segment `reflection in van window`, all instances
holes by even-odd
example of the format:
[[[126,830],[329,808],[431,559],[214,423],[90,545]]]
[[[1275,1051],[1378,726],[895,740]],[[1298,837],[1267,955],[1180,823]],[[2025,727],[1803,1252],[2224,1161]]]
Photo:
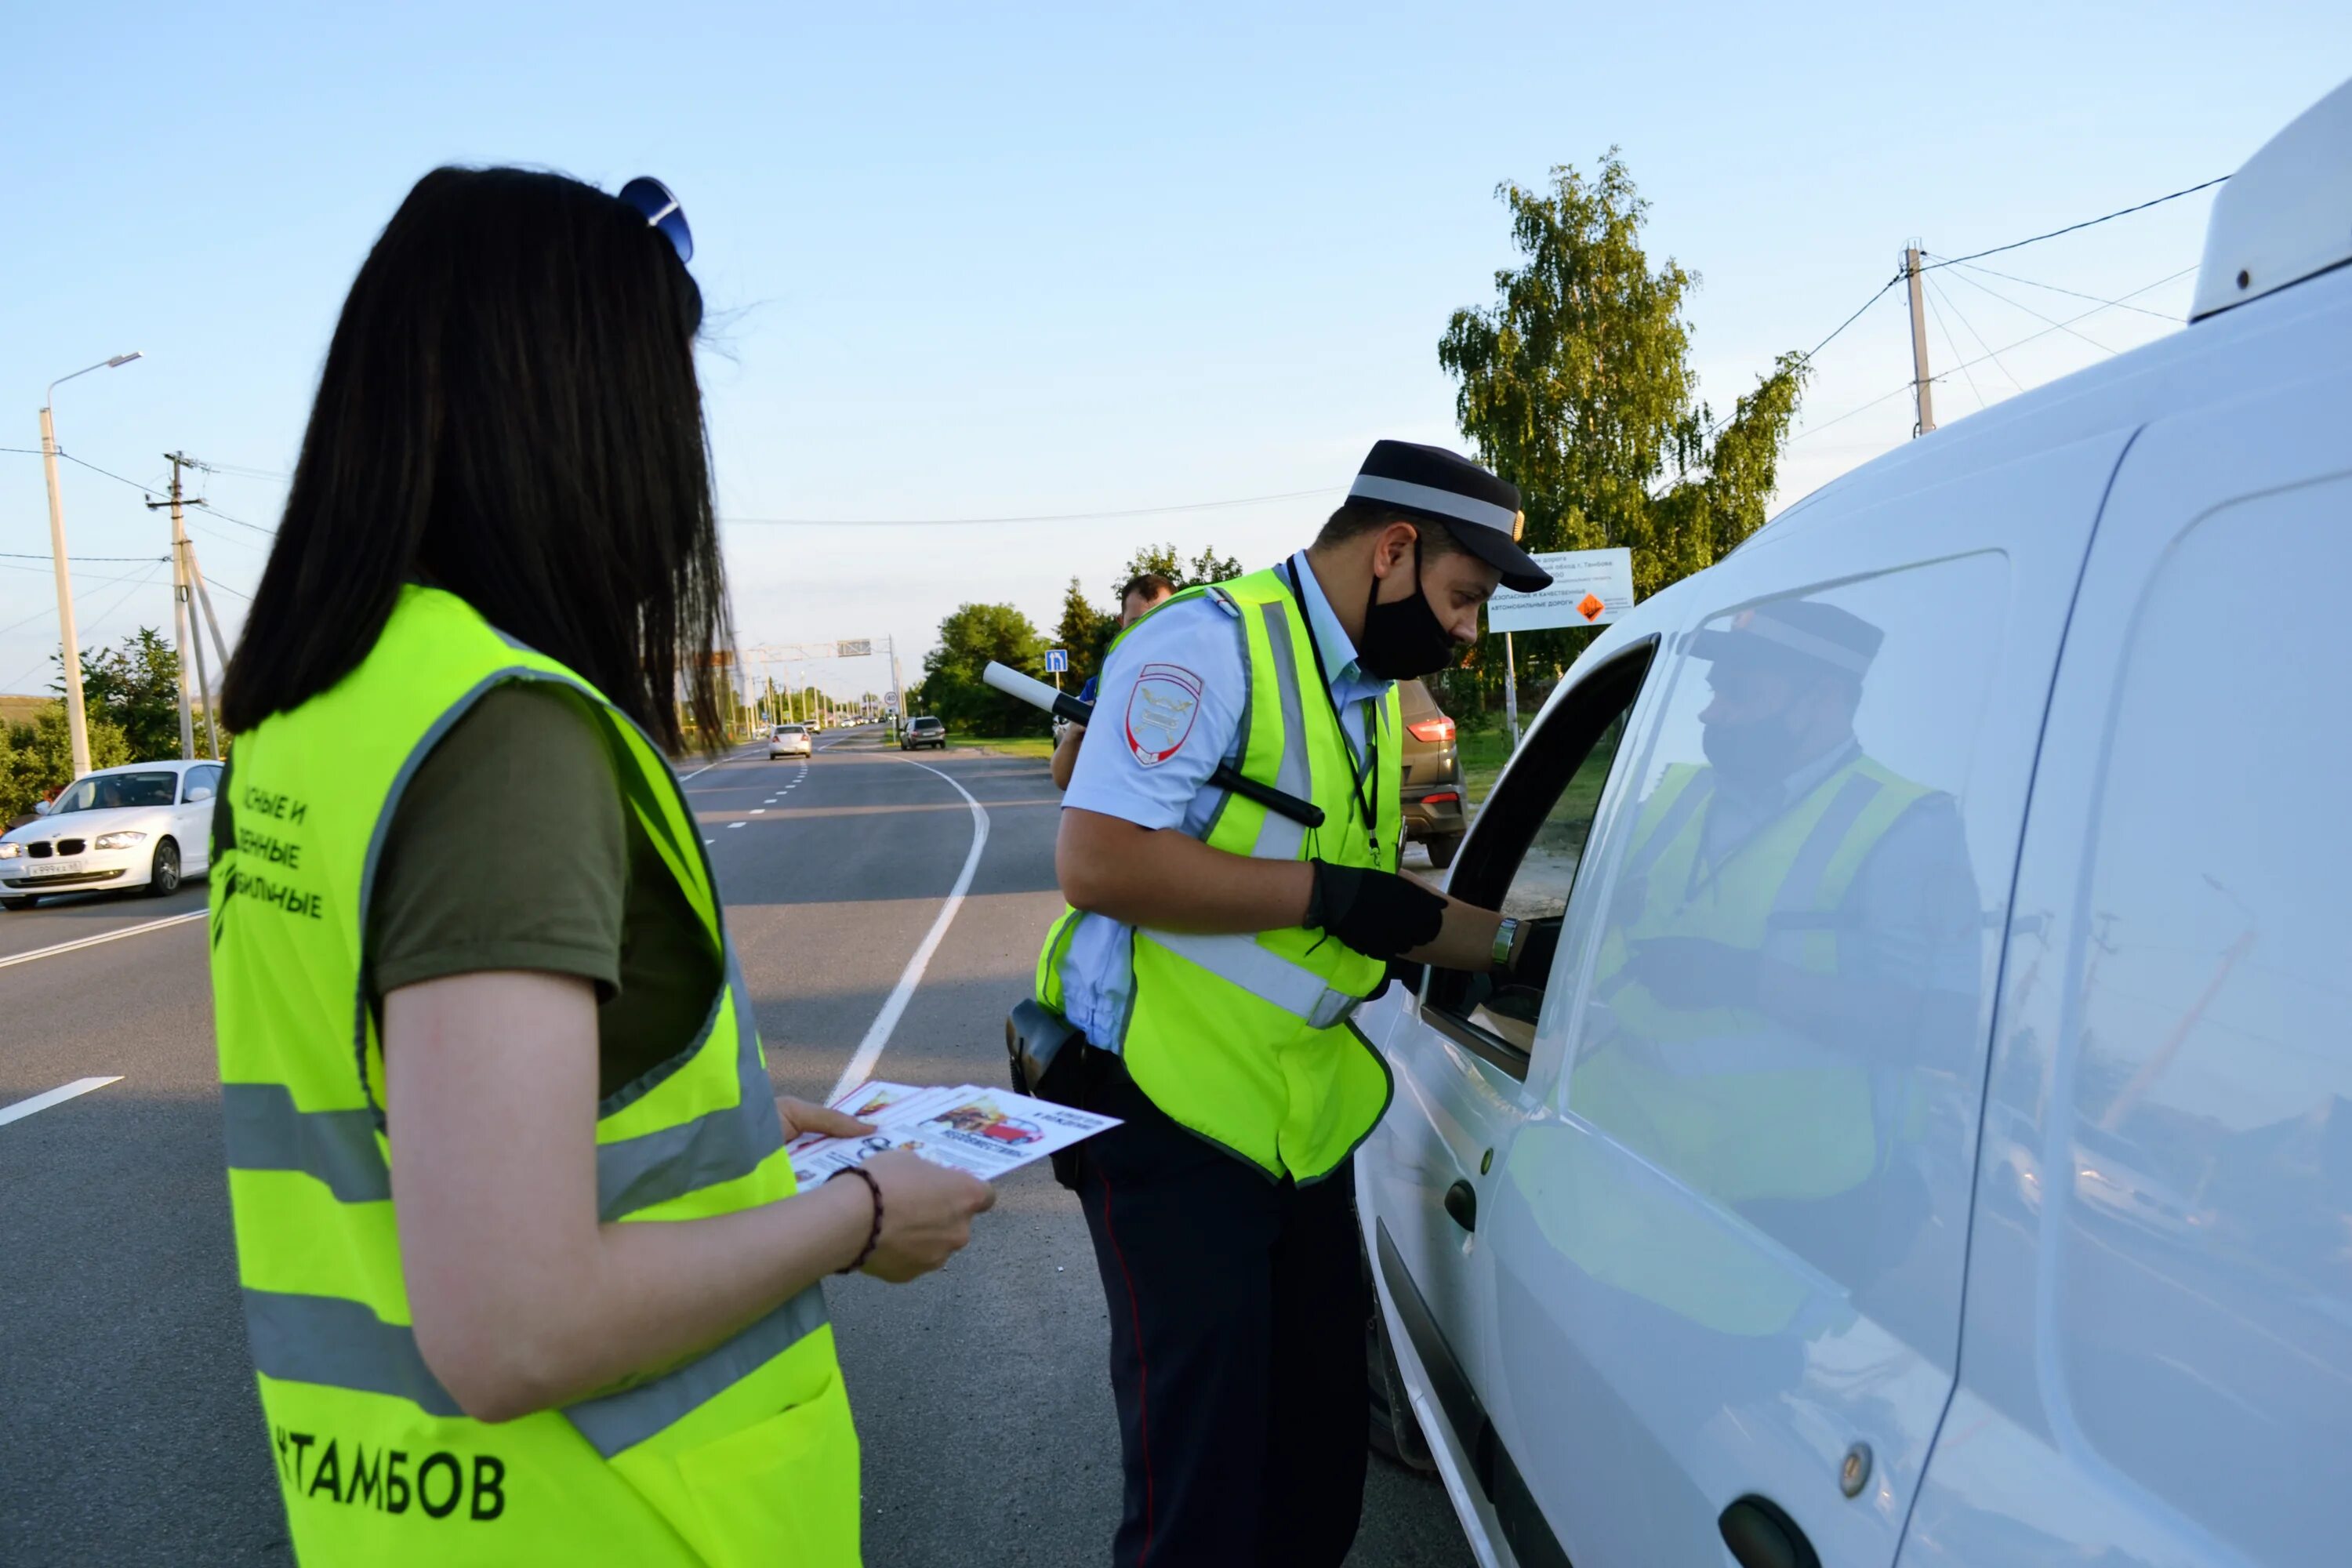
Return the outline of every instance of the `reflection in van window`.
[[[2026,1187],[2057,1220],[2068,1312],[2060,1364],[2082,1434],[2109,1462],[2248,1554],[2263,1562],[2311,1561],[2314,1544],[2341,1536],[2341,1489],[2310,1461],[2345,1453],[2352,1422],[2352,849],[2341,819],[2352,754],[2352,687],[2345,674],[2341,604],[2352,481],[2269,495],[2217,511],[2180,538],[2143,599],[2109,726],[2075,960],[2079,1020],[2050,1080],[1997,1085],[1992,1125],[2028,1128],[2045,1112],[2059,1125],[2058,1155]],[[2248,562],[2295,563],[2289,572],[2248,572]]]
[[[1706,1327],[1742,1335],[1780,1332],[1803,1298],[1758,1274],[1734,1214],[1858,1296],[1899,1267],[1932,1218],[1964,1226],[1965,1214],[1930,1214],[1967,1130],[1928,1125],[1929,1090],[1982,1060],[1983,920],[1958,801],[1998,647],[1998,631],[1970,622],[1969,602],[2000,602],[2002,563],[1988,556],[1912,570],[1815,595],[1768,602],[1709,622],[1686,640],[1615,872],[1566,1089],[1567,1107],[1702,1199],[1698,1206],[1657,1189],[1647,1204],[1612,1188],[1610,1213],[1577,1214],[1562,1227],[1589,1273]]]

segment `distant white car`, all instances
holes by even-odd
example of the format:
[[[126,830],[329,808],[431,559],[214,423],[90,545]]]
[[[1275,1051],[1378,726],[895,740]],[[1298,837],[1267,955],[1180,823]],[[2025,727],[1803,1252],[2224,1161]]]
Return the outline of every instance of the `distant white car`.
[[[92,772],[69,785],[40,817],[0,836],[0,909],[26,910],[46,893],[142,888],[160,897],[176,890],[185,878],[208,869],[210,823],[223,769],[218,762],[168,761],[131,764]]]
[[[789,755],[810,756],[813,747],[809,727],[794,723],[773,727],[769,737],[768,756],[772,760]]]

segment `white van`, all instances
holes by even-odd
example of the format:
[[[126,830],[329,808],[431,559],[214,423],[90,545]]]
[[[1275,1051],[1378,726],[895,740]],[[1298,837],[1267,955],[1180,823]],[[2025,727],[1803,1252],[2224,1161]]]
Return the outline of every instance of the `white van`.
[[[2187,330],[1909,444],[1792,506],[1726,560],[1640,606],[1591,646],[1549,702],[1457,855],[1452,890],[1557,928],[1558,955],[1541,986],[1437,973],[1364,1008],[1356,1022],[1392,1067],[1393,1103],[1357,1159],[1358,1199],[1378,1299],[1390,1444],[1435,1463],[1483,1563],[1616,1568],[1827,1563],[1841,1568],[2346,1563],[2352,1543],[2336,1511],[2352,1488],[2352,664],[2339,623],[2352,605],[2352,82],[2261,151],[2221,194]]]

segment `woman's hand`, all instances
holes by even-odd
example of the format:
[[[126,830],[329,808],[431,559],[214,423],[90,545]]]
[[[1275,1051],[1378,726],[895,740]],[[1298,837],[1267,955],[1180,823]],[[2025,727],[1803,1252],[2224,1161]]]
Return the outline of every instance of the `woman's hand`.
[[[815,1133],[829,1137],[851,1137],[864,1135],[874,1131],[873,1126],[837,1110],[790,1096],[779,1095],[774,1100],[784,1136],[787,1142],[805,1133]]]
[[[889,1282],[901,1284],[939,1268],[970,1240],[971,1217],[993,1205],[994,1189],[971,1174],[938,1164],[904,1151],[888,1151],[866,1160],[862,1167],[877,1183],[883,1206],[883,1227],[874,1251],[862,1271]]]

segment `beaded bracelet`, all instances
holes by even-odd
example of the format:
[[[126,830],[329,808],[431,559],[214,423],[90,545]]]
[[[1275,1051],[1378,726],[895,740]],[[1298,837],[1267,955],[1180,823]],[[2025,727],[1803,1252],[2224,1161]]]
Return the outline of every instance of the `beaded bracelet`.
[[[873,1200],[873,1214],[871,1228],[864,1247],[853,1262],[836,1272],[846,1275],[860,1270],[877,1249],[884,1224],[884,1203],[877,1181],[862,1167],[852,1166],[837,1172],[827,1178],[828,1183],[844,1175],[856,1176],[867,1185]]]

